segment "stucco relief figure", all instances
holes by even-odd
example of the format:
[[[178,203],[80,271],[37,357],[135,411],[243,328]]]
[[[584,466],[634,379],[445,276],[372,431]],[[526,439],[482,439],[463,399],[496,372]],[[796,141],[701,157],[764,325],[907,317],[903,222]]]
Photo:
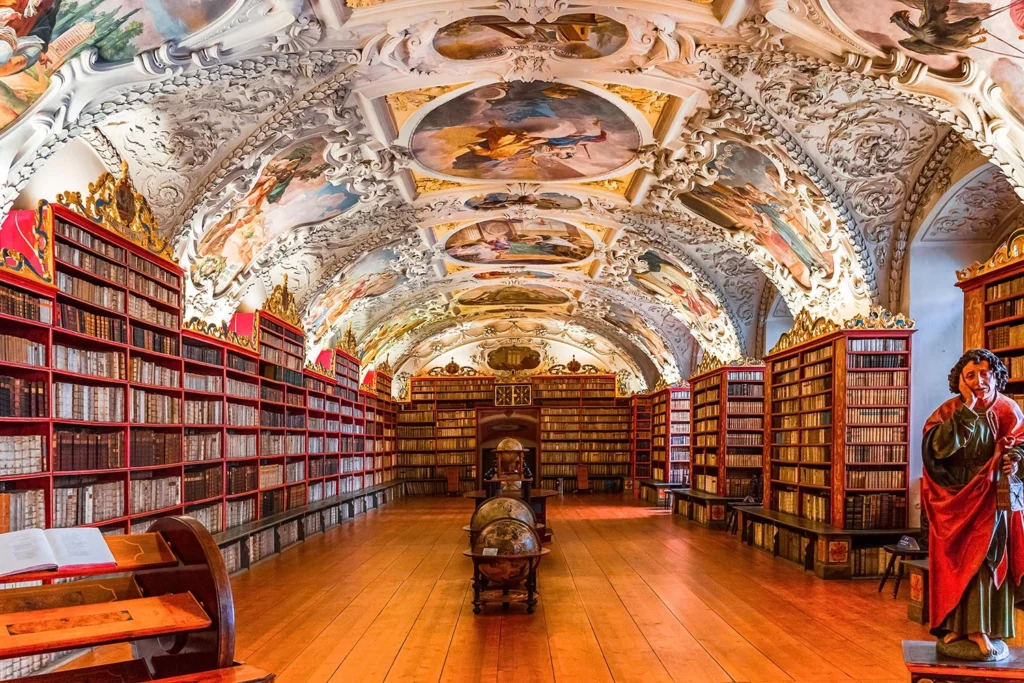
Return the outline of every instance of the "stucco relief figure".
[[[992,661],[1005,658],[1009,651],[1003,640],[1015,636],[1014,607],[1024,599],[1020,584],[1024,569],[1024,520],[1021,482],[1017,477],[1018,462],[1024,449],[1024,416],[1016,403],[1001,393],[1009,376],[999,357],[984,349],[968,350],[949,374],[950,391],[958,395],[944,403],[926,422],[922,449],[924,469],[922,500],[930,525],[930,616],[932,633],[939,638],[938,652],[955,658]]]

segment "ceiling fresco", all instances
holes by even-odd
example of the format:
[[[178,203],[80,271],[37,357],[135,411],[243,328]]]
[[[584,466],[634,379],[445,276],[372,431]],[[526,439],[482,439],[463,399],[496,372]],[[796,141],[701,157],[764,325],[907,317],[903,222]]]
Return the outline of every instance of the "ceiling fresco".
[[[0,213],[42,198],[26,196],[33,175],[60,159],[67,141],[81,136],[110,170],[125,162],[187,273],[187,315],[222,322],[238,310],[253,309],[285,275],[300,305],[311,359],[350,332],[368,369],[387,360],[404,380],[452,360],[486,374],[540,372],[573,358],[619,376],[623,391],[685,380],[703,353],[728,361],[762,353],[767,302],[841,322],[877,303],[902,308],[908,245],[915,239],[939,244],[992,239],[1024,218],[1024,4],[1006,3],[813,0],[758,4],[752,0],[579,2],[565,1],[220,0],[215,2],[14,0],[0,5],[0,190]]]

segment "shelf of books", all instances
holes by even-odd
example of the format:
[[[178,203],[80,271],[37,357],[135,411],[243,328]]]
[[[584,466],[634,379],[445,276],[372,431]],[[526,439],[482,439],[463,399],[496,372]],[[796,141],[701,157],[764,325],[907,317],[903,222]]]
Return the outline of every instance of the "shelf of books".
[[[1003,360],[1010,374],[1005,394],[1024,408],[1024,258],[1019,257],[1020,243],[1024,241],[1024,229],[1017,228],[996,250],[993,256],[984,263],[977,263],[957,273],[959,286],[964,292],[964,349],[987,348]]]
[[[631,397],[631,402],[633,417],[633,470],[632,474],[635,481],[650,479],[652,475],[652,411],[653,401],[651,395],[638,395]]]
[[[671,487],[687,486],[690,480],[690,390],[688,386],[661,389],[651,395],[651,477],[647,480],[641,480],[638,492],[641,499],[655,505],[664,506],[669,504],[668,492]]]
[[[787,333],[766,357],[768,402],[764,474],[764,507],[773,515],[756,523],[765,528],[753,532],[773,544],[779,535],[811,535],[829,542],[811,544],[803,557],[794,551],[781,553],[824,576],[875,575],[882,570],[877,561],[880,546],[907,532],[908,467],[909,377],[913,320],[875,313],[854,319],[843,329],[799,314],[793,332]],[[784,538],[776,548],[792,550],[801,546]]]
[[[439,494],[447,492],[447,468],[458,467],[460,491],[470,491],[475,487],[477,454],[477,421],[475,405],[493,405],[495,377],[417,377],[410,380],[410,402],[407,408],[398,413],[396,429],[398,477],[406,481],[406,492],[413,494]]]
[[[574,491],[577,485],[577,467],[584,464],[587,468],[589,489],[597,491],[621,491],[632,474],[633,440],[633,410],[628,400],[615,400],[616,378],[612,375],[583,375],[576,376],[554,375],[532,377],[534,403],[541,404],[540,480],[543,488],[555,489],[560,481],[563,491]]]

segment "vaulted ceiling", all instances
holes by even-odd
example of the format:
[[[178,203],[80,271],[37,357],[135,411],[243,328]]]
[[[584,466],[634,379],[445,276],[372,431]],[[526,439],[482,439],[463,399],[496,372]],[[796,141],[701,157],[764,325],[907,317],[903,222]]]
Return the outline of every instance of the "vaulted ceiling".
[[[368,367],[386,358],[406,377],[450,360],[485,367],[491,351],[506,344],[537,349],[547,366],[571,356],[619,374],[624,388],[638,390],[688,375],[701,351],[727,361],[763,352],[765,321],[776,305],[842,321],[877,304],[900,309],[910,238],[944,242],[997,237],[1021,215],[1024,174],[1024,0],[997,6],[953,2],[945,14],[900,0],[676,1],[641,0],[588,4],[560,0],[226,0],[181,3],[168,0],[19,1],[0,21],[0,131],[0,210],[7,212],[36,173],[69,141],[81,136],[110,169],[125,161],[189,275],[188,313],[219,322],[239,308],[254,308],[285,275],[302,306],[312,355],[352,330]]]

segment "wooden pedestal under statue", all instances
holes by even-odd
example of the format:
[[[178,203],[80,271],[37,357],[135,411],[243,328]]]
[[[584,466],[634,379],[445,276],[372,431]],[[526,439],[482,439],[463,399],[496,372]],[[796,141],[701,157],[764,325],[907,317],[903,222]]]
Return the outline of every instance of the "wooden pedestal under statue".
[[[1024,648],[1010,648],[1008,658],[995,662],[975,662],[945,657],[938,653],[935,641],[903,641],[903,650],[905,662],[911,675],[911,683],[1007,683],[1011,681],[1024,681]]]

